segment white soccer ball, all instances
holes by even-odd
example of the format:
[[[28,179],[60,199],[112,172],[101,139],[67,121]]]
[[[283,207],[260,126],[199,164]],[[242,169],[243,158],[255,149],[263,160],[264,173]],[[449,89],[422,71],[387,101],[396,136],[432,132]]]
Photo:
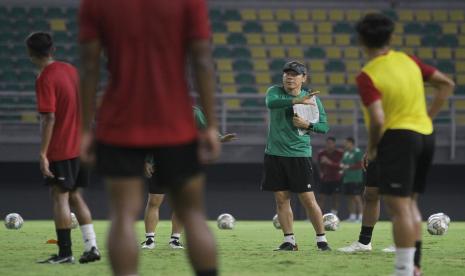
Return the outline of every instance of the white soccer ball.
[[[217,219],[217,224],[219,229],[233,229],[235,225],[235,219],[232,215],[225,213],[220,215],[219,216]]]
[[[435,218],[439,218],[444,220],[447,225],[451,224],[450,223],[450,217],[447,215],[441,212],[442,213],[437,213],[432,215],[428,218],[428,222],[433,219]]]
[[[428,218],[427,227],[427,231],[432,235],[442,235],[446,233],[448,229],[448,226],[444,217],[437,216],[429,219]]]
[[[18,214],[16,213],[9,213],[5,218],[4,222],[7,229],[13,229],[17,230],[21,228],[24,222],[23,218]]]
[[[278,217],[277,213],[273,218],[273,226],[277,229],[281,229],[281,227]]]
[[[338,229],[340,220],[339,219],[335,214],[331,213],[328,213],[323,215],[323,221],[324,227],[326,231],[335,231]]]
[[[71,229],[75,229],[78,228],[79,224],[78,220],[77,220],[76,216],[72,211],[71,214]]]

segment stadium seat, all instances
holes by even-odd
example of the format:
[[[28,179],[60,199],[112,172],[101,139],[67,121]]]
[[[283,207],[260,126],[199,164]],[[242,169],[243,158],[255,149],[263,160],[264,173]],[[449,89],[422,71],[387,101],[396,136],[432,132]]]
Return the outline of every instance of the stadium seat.
[[[62,9],[57,7],[50,7],[47,9],[46,16],[49,18],[65,18],[66,16]]]
[[[329,74],[328,75],[328,83],[331,85],[342,85],[346,83],[345,78],[345,74],[343,73],[331,73]]]
[[[220,84],[235,84],[234,74],[232,73],[220,73],[219,76],[219,80]]]
[[[243,45],[247,44],[247,41],[245,37],[242,33],[231,33],[227,38],[227,43],[233,45]]]
[[[267,53],[265,49],[266,48],[260,47],[252,47],[251,49],[251,53],[253,58],[265,58],[267,57]]]
[[[444,34],[448,34],[457,35],[458,33],[458,25],[455,23],[443,23],[442,26],[442,33]]]
[[[240,13],[235,9],[227,9],[229,10],[225,10],[223,14],[223,17],[225,21],[240,21],[242,19]]]
[[[446,10],[444,10],[434,9],[432,12],[432,17],[435,22],[441,22],[439,21],[445,22],[443,21],[448,21],[448,15]]]
[[[236,91],[240,94],[257,94],[258,92],[256,88],[252,86],[243,86],[241,87]]]
[[[255,79],[253,75],[245,73],[241,73],[241,74],[236,75],[235,80],[236,83],[240,85],[251,85],[255,84]]]
[[[274,84],[281,84],[283,79],[283,74],[281,73],[277,73],[273,74],[273,75],[271,79],[271,83]]]
[[[441,36],[438,44],[439,46],[448,47],[458,47],[459,45],[465,46],[465,43],[462,44],[461,44],[457,38],[457,36],[452,34],[446,34],[442,36]],[[465,42],[465,40],[463,41]]]
[[[409,22],[404,25],[404,33],[407,34],[421,34],[424,32],[424,28],[423,25],[417,22]]]
[[[1,81],[4,82],[8,82],[12,83],[17,82],[18,78],[16,73],[13,71],[4,71],[0,76]]]
[[[359,60],[350,60],[346,61],[346,67],[348,72],[359,72],[361,68],[361,65]]]
[[[252,33],[254,34],[249,33],[245,35],[247,42],[247,44],[252,45],[261,45],[263,44],[262,37],[260,34]]]
[[[332,21],[340,21],[344,20],[344,14],[343,10],[337,9],[332,9],[330,10],[329,11],[329,20]]]
[[[4,6],[0,6],[0,18],[7,18],[8,16],[8,11],[6,7]]]
[[[304,46],[309,45],[314,45],[316,43],[316,39],[314,35],[310,35],[302,34],[304,35],[300,35],[300,44]]]
[[[35,19],[32,23],[32,29],[35,30],[48,31],[50,30],[50,26],[49,21],[42,18],[43,19]],[[68,30],[68,27],[67,28]]]
[[[421,46],[426,47],[437,47],[439,45],[439,41],[438,37],[430,35],[426,35],[421,38]]]
[[[360,20],[362,14],[360,10],[350,10],[346,11],[346,20],[353,22],[356,21]]]
[[[255,75],[256,83],[259,84],[270,84],[271,82],[270,74],[268,73],[256,73]]]
[[[216,21],[218,22],[212,22],[212,31],[215,33],[226,33],[228,31],[225,23],[220,21]]]
[[[334,59],[338,59],[342,57],[342,55],[340,47],[327,47],[326,50],[326,54],[327,58]]]
[[[348,84],[355,87],[356,83],[356,79],[360,72],[361,68],[361,66],[360,65],[359,70],[351,72],[350,72],[348,68],[347,79],[347,84]],[[354,64],[353,66],[355,66]]]
[[[449,48],[440,47],[435,49],[436,53],[436,58],[439,59],[451,59],[452,57],[452,52],[450,48]]]
[[[240,13],[243,21],[244,20],[255,20],[257,19],[256,10],[252,9],[243,9],[245,10],[241,10]]]
[[[437,68],[441,71],[447,73],[453,73],[455,72],[455,68],[453,62],[452,62],[448,60],[439,60],[436,65]]]
[[[351,36],[346,34],[336,34],[334,37],[334,44],[340,46],[347,46],[351,45]]]
[[[340,95],[347,94],[347,91],[345,86],[343,85],[334,85],[336,86],[331,86],[329,90],[330,95],[331,94]]]
[[[463,9],[458,9],[454,10],[451,10],[449,14],[449,17],[450,21],[454,21],[461,22],[465,21],[465,13]]]
[[[234,61],[232,66],[233,66],[234,71],[238,72],[247,71],[251,71],[253,70],[253,66],[251,62],[249,60],[245,59],[239,59]]]
[[[68,21],[77,21],[78,15],[78,8],[76,7],[69,7],[65,8],[65,14]]]
[[[433,49],[428,47],[420,47],[419,49],[418,47],[417,53],[416,55],[421,59],[432,59],[434,58],[433,53]]]
[[[226,47],[220,46],[216,46],[213,51],[213,57],[216,58],[228,58],[232,56],[230,49]]]
[[[463,74],[457,74],[456,77],[456,83],[459,85],[465,85],[465,75]]]
[[[401,22],[395,22],[395,26],[394,33],[397,34],[403,34],[404,32],[404,24]]]
[[[457,86],[454,92],[454,94],[459,95],[465,95],[465,85],[460,85],[458,86]]]
[[[226,23],[227,27],[227,32],[233,33],[234,32],[235,32],[239,33],[243,31],[242,24],[240,21],[230,21]]]
[[[344,57],[347,59],[356,59],[360,58],[360,52],[359,48],[355,47],[347,47],[343,50],[344,53]]]
[[[316,26],[317,33],[324,33],[324,34],[328,33],[332,33],[333,29],[332,27],[332,23],[330,22],[319,22],[321,23],[317,23]]]
[[[396,11],[392,9],[387,9],[389,10],[383,10],[381,13],[390,18],[394,21],[397,21],[399,19],[398,16],[397,12]]]
[[[41,19],[45,17],[45,12],[43,8],[41,7],[32,7],[29,9],[28,16],[29,18],[36,19]]]
[[[249,33],[259,33],[263,32],[263,29],[261,24],[256,21],[247,21],[243,26],[243,28],[244,32]]]
[[[253,61],[253,67],[255,71],[267,71],[269,70],[269,66],[266,60],[260,59],[261,60],[255,59]]]
[[[308,63],[308,67],[310,71],[310,75],[311,74],[314,72],[324,72],[325,70],[325,60],[320,60],[316,59],[314,60],[310,60]]]
[[[74,39],[70,39],[67,33],[65,32],[54,32],[52,35],[54,39],[54,42],[58,44],[63,44],[71,42],[74,42]]]
[[[399,20],[402,21],[409,22],[414,21],[413,14],[411,10],[399,10],[398,13]]]
[[[322,101],[323,105],[325,109],[325,111],[330,110],[335,110],[336,108],[336,104],[335,100],[326,99]]]
[[[343,21],[342,21],[334,24],[333,28],[333,32],[336,33],[349,33],[349,34],[354,32],[354,29],[352,25],[347,22]]]
[[[311,13],[311,17],[312,21],[326,21],[327,19],[327,15],[325,10],[322,10],[318,9],[316,10],[312,10]]]
[[[20,6],[16,6],[12,8],[11,9],[9,13],[9,17],[12,19],[18,20],[19,19],[23,19],[27,18],[27,13],[25,8]]]
[[[237,48],[233,48],[232,52],[232,56],[236,58],[249,58],[251,57],[251,53],[249,49],[244,47],[235,47]]]
[[[284,33],[295,33],[299,32],[299,28],[294,22],[290,21],[284,21],[283,23],[282,21],[278,28],[279,32]]]
[[[417,21],[423,22],[427,22],[431,21],[432,17],[430,11],[428,10],[416,10],[415,13],[415,17]]]
[[[440,25],[436,23],[432,22],[428,22],[430,23],[426,23],[423,28],[423,34],[438,35],[442,34],[442,29]]]
[[[240,100],[238,99],[227,99],[226,102],[227,107],[231,109],[235,109],[240,108]]]
[[[62,31],[66,31],[66,25],[65,20],[61,19],[52,19],[48,22],[50,23],[50,27],[51,31],[56,32]]]
[[[218,21],[222,21],[223,19],[223,14],[221,10],[217,9],[210,9],[209,12],[209,17],[212,22]]]
[[[212,40],[214,45],[226,45],[227,43],[227,38],[225,33],[213,33],[213,37]]]
[[[354,101],[352,100],[339,100],[339,108],[344,109],[352,110],[354,109],[356,105]],[[352,116],[347,116],[350,117]]]
[[[325,67],[328,72],[344,72],[345,70],[345,66],[343,62],[339,60],[329,60],[326,64],[326,66]]]
[[[307,9],[297,9],[299,10],[295,10],[293,15],[294,19],[294,20],[299,21],[308,21],[309,19],[309,13]]]
[[[278,9],[277,11],[276,9],[275,15],[276,19],[280,21],[284,21],[291,20],[291,13],[289,9]]]
[[[232,63],[231,59],[216,59],[217,70],[221,71],[232,71]]]
[[[332,45],[333,41],[332,40],[332,36],[330,35],[317,35],[317,44],[320,45],[329,46],[327,45]]]
[[[456,61],[455,64],[455,71],[461,73],[465,73],[465,61]]]
[[[271,61],[270,66],[270,70],[275,71],[281,72],[283,67],[286,62],[286,60],[282,59],[275,59]]]
[[[277,33],[278,31],[278,26],[276,22],[264,22],[263,24],[262,22],[264,32],[267,33]]]
[[[319,47],[309,47],[304,53],[305,57],[308,58],[318,59],[319,58],[324,58],[326,57],[326,53],[323,48]]]
[[[238,90],[236,86],[234,85],[222,85],[221,88],[221,93],[228,94],[236,94],[237,90]]]
[[[286,57],[285,50],[283,47],[274,47],[269,49],[269,56],[272,58],[284,58]]]
[[[288,52],[288,58],[292,59],[296,59],[300,60],[304,58],[304,54],[302,48],[298,47],[290,47],[292,48],[288,48],[287,54]]]
[[[268,34],[264,35],[264,41],[266,45],[278,45],[280,44],[279,37],[277,34]]]
[[[258,11],[258,16],[260,20],[265,21],[269,21],[274,20],[274,18],[272,10],[268,9],[263,9]]]
[[[465,48],[459,48],[455,49],[455,58],[458,59],[465,59]]]
[[[284,34],[282,35],[281,36],[281,40],[282,44],[287,45],[296,45],[297,43],[297,35],[293,34]]]
[[[326,85],[326,75],[322,73],[311,73],[309,74],[310,78],[310,82],[311,84],[322,85]]]
[[[424,43],[422,43],[422,41],[419,35],[406,35],[405,38],[405,45],[408,46],[418,47],[422,45],[423,46],[431,46]]]
[[[314,24],[309,22],[302,22],[300,23],[299,24],[299,32],[302,33],[314,33]]]

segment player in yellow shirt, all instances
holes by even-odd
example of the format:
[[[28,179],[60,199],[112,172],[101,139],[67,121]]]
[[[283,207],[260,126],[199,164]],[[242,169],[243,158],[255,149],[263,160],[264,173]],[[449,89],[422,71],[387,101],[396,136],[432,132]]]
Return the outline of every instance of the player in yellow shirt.
[[[371,198],[376,198],[379,192],[385,202],[393,224],[393,234],[396,247],[395,275],[420,275],[421,231],[421,216],[417,204],[417,196],[424,191],[427,173],[433,160],[434,146],[434,137],[432,121],[454,89],[454,82],[435,68],[425,64],[415,57],[390,49],[389,45],[395,25],[388,17],[381,14],[367,14],[356,26],[361,46],[369,60],[357,78],[357,83],[362,103],[365,109],[365,121],[369,134],[367,157],[369,163],[368,175],[372,175],[370,183],[377,183],[377,188],[367,184],[365,195],[370,194]],[[376,200],[369,210],[364,210],[362,229],[371,226],[371,232],[379,214],[379,204]],[[424,80],[436,87],[435,96],[431,106],[427,109],[424,91]],[[372,215],[365,217],[366,212]]]

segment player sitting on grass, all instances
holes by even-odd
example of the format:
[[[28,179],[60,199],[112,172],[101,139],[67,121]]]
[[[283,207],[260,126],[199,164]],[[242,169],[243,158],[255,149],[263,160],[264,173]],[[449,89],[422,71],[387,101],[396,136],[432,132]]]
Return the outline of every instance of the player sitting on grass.
[[[165,190],[157,184],[155,177],[151,177],[156,171],[156,167],[153,163],[153,157],[148,155],[145,165],[145,175],[148,179],[149,193],[144,217],[145,229],[145,240],[141,244],[143,249],[151,249],[155,248],[155,230],[159,220],[159,210],[165,196]],[[169,242],[169,246],[174,249],[182,249],[184,248],[180,240],[181,233],[183,228],[182,224],[173,211],[172,216],[172,233]],[[194,117],[196,122],[197,128],[201,130],[206,128],[207,124],[205,116],[199,107],[195,106],[193,107]],[[236,139],[236,134],[227,134],[225,135],[220,135],[219,138],[221,142],[229,142]]]
[[[266,105],[270,112],[269,130],[264,159],[264,175],[261,186],[262,190],[274,192],[277,209],[278,218],[284,234],[284,241],[276,250],[294,251],[298,250],[293,231],[293,214],[290,203],[290,193],[297,193],[300,200],[306,211],[308,217],[312,223],[316,233],[317,248],[321,250],[330,250],[325,235],[321,210],[317,203],[313,192],[314,182],[311,160],[312,152],[310,142],[310,132],[324,133],[328,131],[327,117],[320,99],[302,88],[303,83],[307,80],[307,71],[305,65],[298,62],[293,61],[285,64],[283,71],[283,86],[274,85],[268,89],[266,97]],[[295,114],[293,107],[296,104],[310,105],[313,107],[312,114],[319,114],[316,123],[311,123]]]
[[[71,209],[74,211],[81,228],[85,251],[79,260],[80,264],[100,260],[100,254],[97,247],[91,214],[81,194],[79,189],[88,185],[89,179],[88,171],[82,167],[79,160],[80,140],[80,111],[77,70],[72,65],[62,62],[55,61],[52,56],[54,48],[52,38],[48,33],[38,32],[28,36],[26,42],[28,53],[33,64],[37,66],[40,72],[36,82],[37,108],[40,114],[41,129],[40,168],[46,184],[50,186],[50,190],[53,203],[53,211],[59,250],[58,254],[39,262],[53,264],[74,263],[71,245]]]

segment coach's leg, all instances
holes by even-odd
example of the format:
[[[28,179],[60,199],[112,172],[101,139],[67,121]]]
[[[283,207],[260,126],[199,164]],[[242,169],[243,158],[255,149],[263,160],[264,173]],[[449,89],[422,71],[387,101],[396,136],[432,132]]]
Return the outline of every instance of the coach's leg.
[[[216,246],[213,235],[207,225],[204,206],[204,186],[205,178],[203,174],[198,174],[188,179],[186,184],[178,190],[173,190],[170,195],[174,211],[185,227],[186,238],[189,258],[195,270],[198,274],[216,275],[217,263],[217,257]]]
[[[312,192],[304,192],[298,194],[299,199],[302,205],[304,206],[307,216],[311,222],[315,230],[316,234],[324,234],[324,228],[321,209],[320,208],[315,199],[314,193]]]
[[[290,202],[290,193],[287,191],[277,191],[279,192],[274,192],[274,195],[276,203],[276,208],[278,216],[278,219],[282,229],[284,235],[292,234],[293,236],[293,213]]]
[[[72,247],[70,229],[71,223],[71,219],[69,203],[69,192],[57,185],[52,185],[50,189],[52,199],[53,203],[53,210],[55,226],[56,230],[59,249],[59,256],[62,257],[71,256],[72,252],[71,245]]]
[[[138,248],[134,228],[134,224],[141,209],[142,204],[143,182],[142,178],[133,177],[129,178],[107,178],[106,181],[110,196],[110,202],[111,224],[107,244],[109,251],[110,260],[114,275],[133,275],[137,274],[138,255]],[[115,242],[115,237],[118,240]]]
[[[414,217],[412,211],[412,199],[409,197],[402,197],[385,195],[383,198],[386,204],[387,210],[391,217],[393,228],[393,235],[396,248],[396,275],[413,275],[413,267],[415,247],[415,238],[416,238]]]

